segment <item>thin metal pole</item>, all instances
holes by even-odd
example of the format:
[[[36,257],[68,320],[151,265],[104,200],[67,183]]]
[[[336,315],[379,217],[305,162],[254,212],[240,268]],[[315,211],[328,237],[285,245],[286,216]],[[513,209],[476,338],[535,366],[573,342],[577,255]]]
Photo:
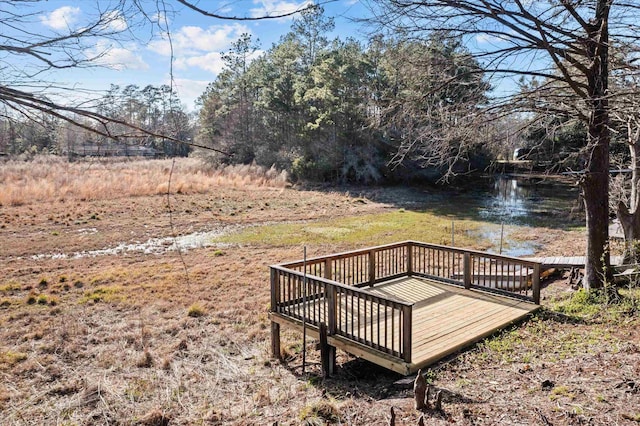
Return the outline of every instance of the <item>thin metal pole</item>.
[[[302,363],[302,373],[305,374],[306,366],[306,318],[307,286],[307,267],[306,263],[307,257],[307,253],[306,246],[304,246],[303,251],[303,323],[303,343],[302,352],[303,356]]]
[[[451,246],[453,247],[455,246],[454,233],[454,222],[452,219],[451,228]]]

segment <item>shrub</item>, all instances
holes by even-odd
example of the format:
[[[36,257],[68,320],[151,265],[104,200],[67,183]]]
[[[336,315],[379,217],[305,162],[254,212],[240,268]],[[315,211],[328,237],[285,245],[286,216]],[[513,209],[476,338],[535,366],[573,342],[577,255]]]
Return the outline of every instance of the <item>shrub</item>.
[[[193,318],[201,317],[205,315],[205,311],[203,307],[200,305],[196,303],[194,303],[194,304],[190,306],[187,313],[189,317],[195,317]]]

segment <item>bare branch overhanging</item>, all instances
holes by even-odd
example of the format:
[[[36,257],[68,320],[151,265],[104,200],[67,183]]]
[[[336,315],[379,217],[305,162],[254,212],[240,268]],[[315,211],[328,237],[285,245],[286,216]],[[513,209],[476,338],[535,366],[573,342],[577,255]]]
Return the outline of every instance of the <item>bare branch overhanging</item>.
[[[69,28],[57,30],[50,34],[40,34],[33,31],[31,23],[40,21],[43,15],[37,6],[42,0],[0,0],[0,21],[7,30],[0,33],[0,52],[6,55],[0,59],[0,101],[10,109],[23,116],[29,115],[31,111],[48,114],[105,137],[114,138],[133,137],[132,134],[153,136],[197,147],[193,142],[175,139],[172,135],[159,134],[121,120],[98,113],[85,101],[78,100],[74,106],[51,100],[52,96],[61,99],[60,93],[53,93],[51,89],[56,88],[58,92],[71,91],[78,92],[77,88],[46,80],[44,76],[48,71],[101,66],[98,62],[108,51],[108,47],[101,50],[96,48],[97,41],[106,40],[117,45],[138,38],[131,29],[146,26],[150,28],[150,36],[159,32],[168,33],[169,27],[162,17],[174,12],[174,5],[183,6],[209,17],[220,20],[251,21],[289,17],[303,11],[336,0],[327,0],[306,4],[302,7],[288,12],[265,14],[261,16],[234,16],[207,10],[191,0],[122,0],[106,3],[96,0],[92,3],[87,1],[84,5],[95,6],[95,18],[78,29]],[[134,133],[116,135],[109,131],[107,123],[119,124],[129,129]],[[100,127],[94,127],[69,115],[92,121]],[[125,20],[127,25],[117,25],[119,20]]]
[[[594,2],[550,1],[538,1],[534,2],[489,0],[442,0],[420,1],[396,0],[371,0],[367,2],[377,14],[377,22],[415,34],[436,32],[453,36],[461,36],[474,43],[473,56],[484,61],[485,69],[493,75],[528,75],[563,80],[584,99],[588,98],[583,82],[566,73],[562,76],[553,75],[553,71],[569,65],[585,75],[593,64],[584,61],[590,30],[593,35],[599,30],[586,16],[592,15]],[[608,19],[608,31],[613,42],[620,44],[634,44],[640,40],[640,4],[632,2],[611,2],[611,15]],[[544,53],[545,62],[535,52]],[[486,42],[477,41],[481,35]],[[597,48],[593,55],[600,54]],[[487,41],[490,36],[493,40]]]
[[[31,110],[41,112],[102,136],[117,140],[149,136],[161,138],[174,142],[213,151],[226,155],[230,155],[221,150],[176,138],[168,134],[154,132],[120,119],[106,116],[92,110],[67,106],[35,96],[31,93],[13,89],[0,85],[0,102],[12,110],[28,116]],[[132,133],[114,133],[110,131],[108,124],[118,124],[129,130]],[[99,125],[99,127],[92,127],[87,122],[78,120],[74,116],[81,117]]]

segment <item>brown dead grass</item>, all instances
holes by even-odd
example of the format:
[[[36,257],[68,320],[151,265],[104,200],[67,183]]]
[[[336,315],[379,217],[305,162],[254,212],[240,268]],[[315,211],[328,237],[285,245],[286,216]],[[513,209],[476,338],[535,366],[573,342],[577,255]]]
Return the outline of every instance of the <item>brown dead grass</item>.
[[[283,364],[270,359],[268,264],[301,258],[302,246],[235,246],[187,251],[181,258],[174,252],[150,255],[131,253],[90,258],[30,258],[35,254],[51,252],[70,253],[171,234],[165,196],[143,195],[137,197],[3,206],[0,212],[0,258],[0,300],[0,425],[55,424],[156,424],[285,425],[314,424],[385,425],[394,406],[398,425],[415,425],[421,413],[414,411],[411,391],[393,386],[399,376],[340,352],[338,374],[323,382],[315,342],[309,342],[307,374],[301,375],[301,335],[283,328],[282,347],[286,360]],[[426,412],[426,424],[515,424],[594,425],[627,424],[639,413],[640,361],[638,319],[633,315],[624,318],[625,324],[571,321],[558,315],[545,314],[434,367],[428,376],[444,393],[444,413]],[[174,227],[182,234],[219,227],[370,215],[398,207],[333,192],[299,191],[261,186],[252,188],[227,184],[205,193],[180,194],[172,198]],[[525,230],[549,247],[548,255],[582,251],[582,233],[549,229]],[[344,242],[309,246],[309,257],[354,248]],[[544,289],[542,294],[566,297],[567,286],[556,283],[554,292]]]
[[[25,204],[63,200],[98,200],[124,197],[165,194],[169,191],[179,194],[205,193],[220,187],[266,187],[283,188],[287,183],[287,172],[279,172],[275,168],[267,169],[254,165],[237,165],[218,168],[213,168],[197,158],[177,158],[172,170],[173,160],[101,160],[97,159],[69,162],[64,157],[48,156],[40,156],[29,162],[19,161],[6,161],[0,168],[0,205],[17,206]]]

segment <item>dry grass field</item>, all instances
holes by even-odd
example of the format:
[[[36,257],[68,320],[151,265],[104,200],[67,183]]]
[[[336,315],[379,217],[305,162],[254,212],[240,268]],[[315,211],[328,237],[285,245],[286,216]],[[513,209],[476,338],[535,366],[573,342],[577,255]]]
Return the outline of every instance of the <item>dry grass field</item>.
[[[268,265],[300,258],[304,244],[312,256],[409,238],[439,243],[448,241],[450,220],[418,209],[409,192],[397,189],[318,191],[289,188],[279,172],[253,168],[213,171],[190,159],[176,161],[169,186],[170,161],[68,163],[47,157],[35,163],[3,163],[0,167],[0,425],[243,425],[302,424],[385,425],[394,406],[397,425],[416,425],[421,413],[414,411],[411,391],[394,385],[399,376],[342,353],[336,376],[322,381],[315,343],[309,342],[307,373],[301,374],[301,335],[285,329],[283,336],[284,363],[269,358],[269,298]],[[554,424],[637,424],[640,420],[640,352],[637,290],[625,290],[626,302],[614,307],[570,291],[562,280],[543,289],[546,309],[521,326],[500,334],[428,370],[428,379],[444,393],[443,412],[425,412],[426,424]],[[549,255],[582,251],[582,231],[518,228],[519,238],[538,241]],[[210,245],[175,251],[167,237],[212,231]],[[470,231],[486,224],[460,219],[455,240],[462,245],[485,249],[487,242],[473,238]],[[154,240],[161,249],[149,250],[148,241]]]

